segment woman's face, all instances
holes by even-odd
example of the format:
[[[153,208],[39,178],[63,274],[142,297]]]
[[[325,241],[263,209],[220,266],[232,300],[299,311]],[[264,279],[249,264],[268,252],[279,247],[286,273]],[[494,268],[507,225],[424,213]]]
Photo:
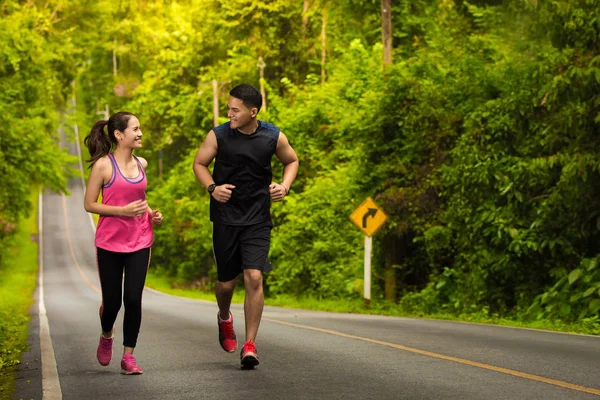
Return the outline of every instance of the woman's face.
[[[142,147],[142,138],[143,134],[140,128],[139,120],[135,116],[131,116],[128,121],[128,125],[124,132],[117,131],[116,135],[118,140],[118,145],[126,148],[130,148],[134,149]]]

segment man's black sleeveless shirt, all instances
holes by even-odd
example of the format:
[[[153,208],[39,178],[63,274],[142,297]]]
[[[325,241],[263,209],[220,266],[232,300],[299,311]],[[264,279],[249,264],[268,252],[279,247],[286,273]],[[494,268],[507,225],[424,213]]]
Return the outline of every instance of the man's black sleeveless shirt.
[[[275,152],[280,131],[277,127],[258,120],[258,128],[254,133],[247,135],[230,128],[229,122],[213,128],[217,141],[218,148],[213,171],[213,178],[216,185],[231,184],[235,186],[227,203],[220,203],[211,196],[210,211],[211,221],[227,225],[246,226],[264,222],[271,221],[270,210],[271,199],[269,189],[272,179],[271,159]]]

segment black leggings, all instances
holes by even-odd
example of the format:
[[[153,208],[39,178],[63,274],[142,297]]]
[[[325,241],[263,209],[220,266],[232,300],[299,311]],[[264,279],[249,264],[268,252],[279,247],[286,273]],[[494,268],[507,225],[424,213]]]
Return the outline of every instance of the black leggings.
[[[142,294],[150,260],[151,248],[142,249],[132,253],[119,253],[97,248],[97,263],[102,292],[102,304],[100,310],[100,319],[103,332],[111,332],[121,306],[122,287],[124,289],[123,302],[125,309],[123,328],[124,337],[123,346],[135,348],[141,324],[142,310]]]

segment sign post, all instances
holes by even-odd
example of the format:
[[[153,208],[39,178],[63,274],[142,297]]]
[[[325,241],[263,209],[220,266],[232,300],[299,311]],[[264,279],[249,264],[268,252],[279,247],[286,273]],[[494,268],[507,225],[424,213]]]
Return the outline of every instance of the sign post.
[[[387,219],[387,215],[383,212],[369,196],[351,215],[350,218],[352,221],[365,235],[364,248],[365,246],[364,263],[364,299],[366,304],[370,306],[371,292],[371,266],[372,244],[372,235],[384,224]]]
[[[365,235],[364,246],[365,249],[364,254],[364,298],[367,303],[370,302],[371,296],[371,265],[372,243],[372,237]]]

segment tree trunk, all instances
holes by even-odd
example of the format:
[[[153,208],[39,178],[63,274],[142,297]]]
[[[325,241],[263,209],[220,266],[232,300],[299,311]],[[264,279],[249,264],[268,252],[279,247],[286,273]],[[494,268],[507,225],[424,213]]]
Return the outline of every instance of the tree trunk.
[[[308,17],[308,10],[310,6],[310,0],[304,0],[302,16],[302,37],[303,41],[305,40],[306,36],[306,32],[309,18]]]
[[[392,65],[392,33],[391,10],[391,0],[381,0],[382,8],[382,31],[383,53],[383,61],[384,65]]]
[[[164,150],[160,149],[158,151],[158,165],[159,179],[161,179],[162,181],[163,175],[163,151]]]
[[[391,265],[385,265],[384,278],[385,288],[384,286],[385,299],[392,302],[396,302],[396,296],[397,292],[396,285],[396,272],[393,264]]]
[[[325,83],[326,75],[325,67],[326,63],[326,36],[327,14],[327,10],[326,5],[322,11],[322,19],[321,42],[322,46],[321,59],[321,84]]]
[[[392,235],[386,235],[383,240],[384,248],[383,260],[384,268],[383,274],[384,282],[384,295],[386,300],[393,302],[395,302],[397,297],[397,285],[396,268],[399,261],[399,257],[401,252],[399,248],[400,244],[398,240]]]

